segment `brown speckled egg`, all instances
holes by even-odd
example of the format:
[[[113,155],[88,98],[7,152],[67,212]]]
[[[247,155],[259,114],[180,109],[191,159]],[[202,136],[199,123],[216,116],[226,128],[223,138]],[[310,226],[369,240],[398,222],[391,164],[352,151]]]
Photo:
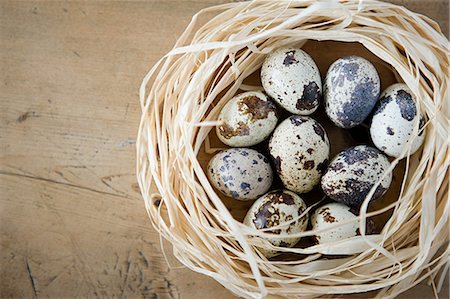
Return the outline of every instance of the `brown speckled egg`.
[[[387,170],[390,166],[390,163],[386,156],[377,149],[366,145],[361,145],[346,149],[338,154],[330,163],[321,181],[322,189],[326,195],[336,201],[351,206],[359,206],[363,201],[371,189]],[[391,172],[386,175],[377,188],[372,199],[380,198],[388,189],[392,180],[392,174]]]
[[[356,218],[359,212],[356,210],[343,204],[334,202],[336,203],[332,203],[326,204],[318,208],[312,213],[311,218],[312,229],[315,230],[330,229],[319,233],[315,237],[318,244],[333,242],[356,236],[361,234],[359,228],[359,223],[358,219],[353,222],[342,225],[338,227],[336,225],[340,223],[350,221]],[[374,221],[370,218],[366,218],[365,233],[367,235],[374,234],[376,231]]]
[[[227,145],[234,147],[246,147],[255,145],[266,139],[272,132],[276,126],[278,120],[276,108],[275,104],[263,93],[258,91],[253,91],[240,94],[231,99],[221,110],[218,120],[224,123],[216,127],[216,132],[219,139]]]
[[[295,192],[304,193],[311,191],[315,185],[319,183],[321,175],[325,170],[327,166],[330,150],[330,144],[326,133],[323,127],[315,120],[306,116],[293,115],[282,122],[275,130],[269,142],[269,151],[275,165],[278,175],[286,188]]]
[[[322,92],[322,84],[319,70],[313,59],[305,52],[299,48],[285,47],[276,50],[268,55],[261,68],[261,81],[265,91],[277,102],[285,109],[293,114],[308,115],[314,112],[318,107]]]
[[[290,191],[284,190],[276,190],[268,193],[259,198],[252,206],[248,212],[243,223],[257,229],[266,229],[281,225],[301,216],[306,211],[306,205],[302,199],[296,194]],[[309,218],[307,213],[297,220],[285,225],[283,228],[271,230],[268,230],[268,233],[275,234],[293,234],[305,231]],[[296,237],[287,237],[285,238],[267,238],[268,241],[275,246],[286,247],[292,247],[301,239]],[[277,251],[260,248],[259,249],[266,257],[270,257],[276,255]]]
[[[351,212],[351,208],[341,203],[330,203],[317,208],[311,216],[312,230],[318,230],[330,228],[330,229],[316,234],[316,239],[319,244],[333,242],[352,237],[357,236],[359,231],[359,221],[355,221],[338,227],[332,227],[339,223],[349,221],[357,217]]]

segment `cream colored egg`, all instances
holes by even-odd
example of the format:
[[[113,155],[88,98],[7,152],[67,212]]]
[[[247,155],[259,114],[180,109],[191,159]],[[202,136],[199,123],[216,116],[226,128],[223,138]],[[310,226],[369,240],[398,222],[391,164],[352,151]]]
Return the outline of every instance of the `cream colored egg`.
[[[277,102],[285,109],[293,114],[308,115],[314,112],[318,108],[322,93],[322,84],[319,70],[313,59],[305,52],[299,48],[289,47],[284,47],[276,50],[268,55],[263,64],[261,70],[261,81],[265,91]]]
[[[411,145],[409,154],[415,153],[423,143],[425,136],[424,132],[421,130],[425,122],[425,118],[417,114],[416,98],[406,84],[398,83],[390,86],[383,92],[379,101],[375,109],[370,128],[370,133],[372,140],[376,147],[388,155],[396,158],[401,157],[404,148],[409,141]],[[416,126],[418,134],[415,138],[411,138],[414,132]]]
[[[351,222],[352,219],[356,219],[356,216],[349,210],[352,208],[340,203],[330,203],[317,208],[311,216],[312,230],[320,230],[325,229],[325,231],[316,234],[316,238],[319,244],[334,242],[356,236],[359,234],[359,221],[355,221]],[[339,226],[337,224],[350,221],[349,223]]]
[[[330,150],[330,144],[326,133],[323,127],[315,120],[306,116],[293,115],[282,122],[275,130],[269,142],[269,151],[275,165],[278,174],[286,189],[301,193],[305,193],[310,191],[319,183],[321,175],[326,169],[328,162]]]

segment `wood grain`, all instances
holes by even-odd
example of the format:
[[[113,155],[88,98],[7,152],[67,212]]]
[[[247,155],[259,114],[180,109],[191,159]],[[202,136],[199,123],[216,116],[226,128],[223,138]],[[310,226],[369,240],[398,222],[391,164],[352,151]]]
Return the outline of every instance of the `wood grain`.
[[[145,2],[106,2],[0,1],[0,103],[1,107],[0,134],[0,249],[0,298],[62,297],[195,298],[235,298],[230,293],[211,279],[182,268],[170,253],[170,244],[163,243],[168,259],[175,268],[170,269],[162,253],[159,236],[149,223],[135,180],[135,137],[140,116],[138,101],[138,87],[147,70],[171,47],[194,13],[202,8],[227,1],[180,1],[154,0]],[[444,31],[448,33],[448,0],[395,1],[438,20]],[[409,298],[432,296],[431,288],[422,286],[409,292]],[[448,297],[448,289],[442,293]]]

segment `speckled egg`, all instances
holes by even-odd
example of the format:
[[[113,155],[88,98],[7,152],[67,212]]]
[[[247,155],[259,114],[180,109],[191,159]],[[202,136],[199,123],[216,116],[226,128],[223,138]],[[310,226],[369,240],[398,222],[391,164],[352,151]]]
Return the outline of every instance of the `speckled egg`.
[[[299,48],[285,47],[276,50],[267,56],[261,68],[261,82],[266,92],[270,96],[285,109],[294,114],[308,115],[314,112],[318,107],[322,91],[322,84],[319,70],[313,59],[305,52]]]
[[[306,116],[293,115],[282,122],[275,130],[269,142],[269,151],[275,165],[278,175],[286,188],[295,192],[302,193],[310,192],[319,182],[322,174],[327,166],[330,150],[330,144],[326,133],[323,127],[315,120]]]
[[[272,132],[276,126],[278,119],[275,105],[264,93],[256,91],[251,91],[240,94],[231,99],[221,110],[218,120],[224,123],[216,127],[216,132],[219,139],[224,143],[233,147],[244,147],[256,145],[266,139]]]
[[[390,166],[390,163],[385,155],[375,148],[365,145],[361,145],[346,149],[338,154],[330,163],[321,181],[321,185],[323,190],[326,195],[336,201],[351,206],[359,206],[363,201],[374,185],[383,175]],[[383,179],[373,195],[372,200],[381,197],[388,189],[392,180],[392,173],[390,172]]]
[[[311,216],[312,229],[315,230],[329,229],[319,233],[315,236],[317,243],[321,244],[333,242],[360,235],[359,225],[359,221],[357,220],[353,222],[342,225],[338,227],[333,227],[343,222],[347,222],[355,219],[359,212],[356,210],[341,203],[332,203],[326,204],[316,209]],[[374,221],[370,218],[366,218],[365,233],[367,235],[374,234],[376,230]]]
[[[268,233],[275,234],[295,234],[306,230],[309,218],[307,213],[303,214],[306,209],[306,205],[302,199],[296,194],[290,191],[284,190],[276,190],[268,193],[258,199],[250,208],[244,220],[244,224],[257,229],[266,229],[278,226],[282,226],[278,229],[271,230],[267,230]],[[296,237],[287,237],[285,238],[268,238],[267,240],[275,246],[286,247],[292,247],[301,239]],[[258,248],[267,258],[278,254],[274,250]],[[303,216],[295,221],[291,220]],[[290,221],[292,221],[290,224],[286,224]],[[286,223],[283,227],[282,224]]]
[[[246,148],[231,148],[218,153],[209,162],[207,171],[210,182],[222,193],[227,196],[240,200],[252,200],[267,192],[272,184],[273,176],[272,170],[268,159],[260,153],[254,150]]]
[[[332,64],[328,70],[324,85],[324,92],[325,110],[330,119],[338,126],[344,128],[350,128],[360,124],[366,119],[376,104],[380,91],[380,78],[374,66],[364,58],[356,56],[348,56],[339,59]]]
[[[329,229],[316,234],[316,239],[319,244],[334,242],[356,236],[359,234],[359,221],[355,221],[341,226],[335,227],[338,223],[350,221],[357,217],[351,212],[351,208],[341,203],[330,203],[317,208],[311,216],[312,229],[315,230]]]
[[[406,84],[400,83],[389,86],[382,94],[380,100],[377,104],[374,113],[370,129],[370,135],[376,147],[388,155],[394,157],[400,157],[404,148],[414,131],[415,126],[419,125],[418,136],[412,141],[410,154],[416,152],[423,143],[425,135],[421,130],[425,122],[425,118],[418,116],[415,101],[415,97]]]

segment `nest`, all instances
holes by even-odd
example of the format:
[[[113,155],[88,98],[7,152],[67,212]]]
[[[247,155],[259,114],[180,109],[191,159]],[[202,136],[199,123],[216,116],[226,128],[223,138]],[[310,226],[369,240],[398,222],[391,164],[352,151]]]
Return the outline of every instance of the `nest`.
[[[171,51],[160,60],[145,77],[140,89],[142,115],[137,141],[137,177],[150,219],[160,234],[172,244],[176,258],[188,268],[211,277],[239,296],[250,298],[270,296],[277,298],[307,298],[369,292],[378,297],[393,297],[426,279],[437,291],[442,287],[449,264],[449,160],[449,62],[448,41],[434,21],[399,6],[378,1],[304,1],[259,1],[230,3],[205,9],[196,14]],[[418,99],[418,112],[427,115],[425,142],[420,151],[406,159],[392,159],[390,171],[394,171],[395,190],[381,203],[369,207],[370,193],[361,207],[359,219],[364,224],[367,217],[385,216],[378,234],[366,235],[364,225],[360,225],[361,235],[331,244],[282,248],[284,255],[269,260],[258,253],[257,247],[271,246],[260,237],[267,233],[244,226],[240,221],[248,205],[243,207],[216,193],[208,180],[204,170],[211,153],[220,149],[213,133],[219,111],[227,101],[240,91],[261,89],[259,82],[254,78],[261,66],[266,54],[282,46],[309,46],[314,59],[331,52],[346,53],[346,49],[362,49],[379,61],[378,67],[387,71],[380,75],[382,81],[394,80],[406,83]],[[314,235],[314,231],[307,231],[297,235],[306,238]],[[328,43],[327,51],[322,45]],[[331,140],[334,133],[328,132]],[[417,129],[411,138],[418,134]]]

